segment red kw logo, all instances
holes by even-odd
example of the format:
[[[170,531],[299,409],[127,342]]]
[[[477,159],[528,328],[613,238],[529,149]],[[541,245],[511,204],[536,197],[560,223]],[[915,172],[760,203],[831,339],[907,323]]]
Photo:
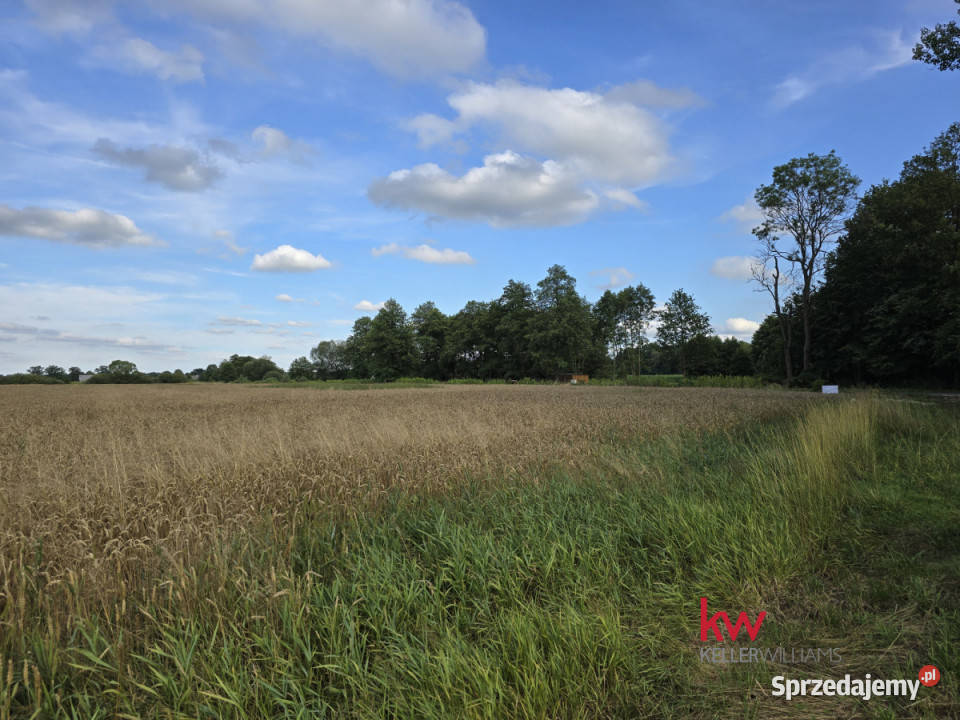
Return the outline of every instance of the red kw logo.
[[[706,597],[700,597],[700,641],[708,642],[708,630],[712,630],[717,641],[724,642],[722,630],[717,621],[721,621],[726,626],[730,641],[736,641],[741,628],[745,628],[750,641],[754,641],[766,616],[766,611],[761,611],[753,624],[745,612],[741,612],[735,625],[730,620],[726,612],[718,612],[708,619],[708,601]]]

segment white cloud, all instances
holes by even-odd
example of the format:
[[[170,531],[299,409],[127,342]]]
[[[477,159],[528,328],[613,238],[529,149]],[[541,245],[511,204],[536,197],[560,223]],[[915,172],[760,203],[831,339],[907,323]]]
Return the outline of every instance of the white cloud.
[[[233,326],[250,327],[263,326],[262,322],[256,319],[251,319],[239,317],[219,316],[217,319],[216,324],[227,326]]]
[[[364,299],[355,305],[354,309],[366,312],[377,312],[385,306],[385,302],[375,303]]]
[[[238,246],[234,239],[234,235],[231,231],[223,229],[219,229],[214,232],[214,236],[221,238],[224,244],[228,250],[237,255],[244,255],[249,249]]]
[[[284,155],[296,160],[304,160],[313,153],[313,148],[303,141],[293,139],[279,129],[266,125],[260,125],[251,132],[251,138],[261,145],[261,156],[267,158]]]
[[[461,177],[454,176],[432,163],[397,171],[371,184],[367,196],[379,206],[417,210],[439,217],[486,222],[495,227],[514,226],[548,226],[572,224],[582,220],[599,205],[595,192],[580,187],[576,178],[560,164],[552,161],[541,162],[508,151],[486,156],[482,167],[473,168]]]
[[[710,268],[710,273],[717,277],[733,280],[738,280],[744,281],[752,279],[752,270],[757,262],[756,258],[744,256],[729,256],[717,258]]]
[[[720,215],[720,220],[736,222],[742,227],[740,228],[748,231],[759,225],[763,219],[763,213],[753,197],[748,197],[743,204],[734,206]]]
[[[451,121],[433,114],[421,114],[408,121],[405,125],[406,129],[416,133],[418,137],[418,143],[421,148],[428,148],[434,145],[446,143],[450,141],[456,133],[458,128],[457,124]]]
[[[34,15],[36,23],[49,32],[62,33],[82,34],[87,32],[95,25],[109,19],[112,0],[85,0],[81,3],[74,0],[26,0],[26,5]]]
[[[331,263],[319,254],[314,255],[307,251],[284,244],[263,255],[256,254],[250,269],[257,271],[288,272],[308,272],[331,267]]]
[[[327,44],[365,58],[387,73],[401,77],[434,76],[467,71],[485,58],[486,33],[468,8],[459,3],[445,0],[365,0],[359,3],[340,0],[243,0],[236,2],[213,0],[153,0],[154,5],[160,12],[170,12],[172,5],[202,17],[278,29],[295,35],[318,38]]]
[[[736,335],[743,336],[751,335],[759,329],[760,323],[743,318],[729,318],[725,321],[724,330]]]
[[[110,213],[102,210],[86,208],[73,211],[69,211],[30,207],[19,210],[0,204],[0,235],[39,238],[88,246],[97,248],[129,246],[155,246],[163,243],[141,231],[130,218],[123,215]]]
[[[816,60],[807,68],[786,78],[775,87],[770,104],[776,109],[783,109],[812,95],[823,87],[834,85],[843,85],[865,80],[879,73],[912,63],[912,49],[918,38],[904,39],[904,33],[900,30],[874,32],[865,44],[853,46],[829,52]]]
[[[466,251],[457,251],[450,249],[439,249],[426,244],[422,244],[414,247],[400,245],[396,243],[389,243],[373,249],[371,254],[376,257],[387,254],[399,254],[406,258],[432,264],[474,264],[475,260]]]
[[[290,320],[292,321],[287,321],[287,326],[296,327],[309,327],[312,323],[305,321],[294,321]]]
[[[634,273],[623,267],[612,267],[591,271],[590,276],[607,276],[608,281],[596,287],[603,290],[618,288],[626,285],[635,277]]]
[[[170,189],[182,191],[199,191],[207,189],[222,176],[221,170],[200,156],[196,150],[184,147],[153,145],[141,149],[131,148],[120,148],[108,139],[99,138],[93,147],[94,153],[107,161],[117,165],[143,168],[146,172],[145,177],[147,181],[159,183]]]
[[[295,298],[285,293],[281,293],[283,294],[278,294],[274,299],[281,302],[292,303],[297,303],[304,302],[304,298]]]
[[[608,199],[613,200],[616,204],[622,208],[627,207],[631,207],[645,212],[649,207],[647,203],[641,200],[631,191],[621,188],[615,188],[603,192]]]
[[[664,178],[672,168],[673,160],[669,151],[666,128],[656,116],[629,99],[626,91],[606,95],[567,88],[553,90],[509,81],[501,81],[495,84],[471,83],[448,97],[448,103],[459,115],[453,122],[434,115],[421,115],[409,122],[409,127],[418,133],[420,143],[425,146],[450,139],[457,132],[463,132],[475,125],[486,125],[499,132],[506,142],[525,151],[556,159],[589,179],[634,186],[648,185]]]
[[[15,323],[0,322],[0,342],[9,342],[19,337],[27,337],[32,341],[62,343],[66,343],[77,346],[87,346],[109,348],[135,349],[142,352],[156,352],[167,353],[180,351],[179,347],[154,342],[143,336],[123,336],[114,338],[100,337],[94,337],[58,330],[22,325]]]
[[[90,56],[96,63],[122,72],[133,73],[150,73],[161,79],[182,82],[200,81],[204,80],[203,64],[204,56],[200,51],[190,45],[183,45],[177,53],[163,50],[146,40],[135,36],[119,42],[99,45],[92,49]]]

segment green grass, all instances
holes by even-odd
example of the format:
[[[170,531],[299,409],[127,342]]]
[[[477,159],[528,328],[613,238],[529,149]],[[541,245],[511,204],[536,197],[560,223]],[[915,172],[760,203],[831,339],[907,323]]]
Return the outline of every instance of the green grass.
[[[762,379],[756,376],[735,376],[713,375],[694,376],[672,375],[628,375],[625,380],[617,381],[618,383],[635,386],[652,387],[717,387],[740,388],[764,388],[767,384]]]
[[[647,375],[630,375],[625,378],[614,379],[592,378],[588,384],[606,386],[681,387],[762,388],[769,385],[757,376],[719,376]],[[506,380],[500,379],[458,378],[445,381],[433,380],[425,378],[400,378],[389,382],[368,381],[356,379],[334,380],[287,381],[283,382],[265,381],[261,383],[270,387],[306,387],[318,389],[364,389],[418,387],[445,385],[459,385],[508,384]],[[550,380],[536,380],[525,378],[517,381],[520,384],[556,384]]]
[[[395,492],[376,508],[344,516],[318,508],[287,526],[266,520],[245,538],[214,548],[203,566],[185,568],[149,598],[125,599],[123,606],[89,614],[72,628],[66,645],[44,626],[24,628],[12,658],[0,676],[0,717],[278,717],[415,718],[750,717],[956,717],[960,634],[960,420],[951,408],[898,404],[865,397],[816,406],[803,417],[726,433],[676,435],[631,446],[599,447],[590,471],[497,483],[481,478],[441,497]],[[714,610],[769,612],[756,645],[841,648],[842,667],[707,666],[698,660],[698,601],[705,594]],[[945,679],[911,705],[895,700],[788,703],[766,697],[773,674],[915,677],[920,665],[938,665]],[[24,655],[37,670],[21,673]]]

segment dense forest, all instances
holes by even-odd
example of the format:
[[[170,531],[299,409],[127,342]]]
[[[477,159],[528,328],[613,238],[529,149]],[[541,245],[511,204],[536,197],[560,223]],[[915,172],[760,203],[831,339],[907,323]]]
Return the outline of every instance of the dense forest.
[[[960,124],[954,124],[921,153],[904,163],[899,179],[875,184],[860,198],[831,251],[824,256],[822,282],[813,287],[806,303],[796,287],[782,305],[782,313],[767,316],[752,341],[757,371],[770,379],[785,380],[784,338],[801,338],[803,309],[808,307],[813,340],[809,367],[801,371],[800,380],[808,382],[821,378],[841,383],[960,387]],[[803,368],[802,345],[788,341],[790,364]]]

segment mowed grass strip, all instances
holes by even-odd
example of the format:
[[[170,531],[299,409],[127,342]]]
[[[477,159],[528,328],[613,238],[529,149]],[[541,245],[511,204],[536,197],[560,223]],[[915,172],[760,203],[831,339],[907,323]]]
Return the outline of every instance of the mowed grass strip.
[[[21,561],[19,586],[31,590],[4,604],[0,714],[69,717],[694,717],[951,716],[956,706],[957,586],[956,524],[960,437],[956,415],[942,409],[861,400],[812,406],[804,414],[746,424],[731,419],[718,431],[677,422],[658,433],[627,436],[610,423],[558,463],[541,462],[505,480],[467,472],[443,488],[394,483],[358,513],[312,498],[291,514],[261,513],[184,563],[171,562],[163,578],[134,586],[121,577],[120,596],[96,606],[74,575],[52,587],[38,587],[28,558]],[[713,666],[698,662],[698,601],[708,595],[713,609],[769,613],[762,644],[842,648],[841,667]],[[783,702],[767,695],[772,674],[840,675],[847,672],[911,678],[927,662],[940,666],[946,680],[912,706],[902,701]],[[715,395],[696,398],[707,410]],[[668,391],[682,404],[688,391]]]

